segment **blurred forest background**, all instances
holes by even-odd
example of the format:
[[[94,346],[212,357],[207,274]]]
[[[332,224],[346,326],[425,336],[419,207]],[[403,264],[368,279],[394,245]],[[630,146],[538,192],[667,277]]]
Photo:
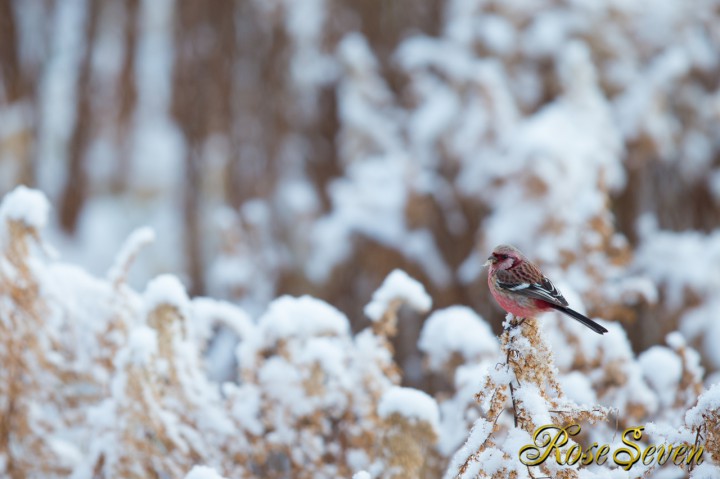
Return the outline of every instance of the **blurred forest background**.
[[[140,288],[160,272],[178,273],[191,294],[231,300],[257,316],[276,295],[306,293],[325,300],[347,313],[355,331],[363,327],[362,307],[389,272],[400,267],[422,282],[438,306],[469,304],[498,330],[502,315],[489,298],[481,263],[496,242],[513,243],[549,269],[547,274],[594,315],[624,324],[636,353],[663,342],[666,334],[677,329],[698,349],[709,374],[720,369],[720,295],[720,4],[717,0],[652,2],[645,0],[440,1],[212,0],[202,1],[142,0],[1,0],[0,5],[0,195],[21,184],[41,189],[54,205],[48,237],[64,258],[102,276],[130,231],[147,224],[155,229],[158,240],[133,268],[130,283]],[[431,390],[416,345],[422,322],[413,312],[403,312],[395,348],[406,383]]]

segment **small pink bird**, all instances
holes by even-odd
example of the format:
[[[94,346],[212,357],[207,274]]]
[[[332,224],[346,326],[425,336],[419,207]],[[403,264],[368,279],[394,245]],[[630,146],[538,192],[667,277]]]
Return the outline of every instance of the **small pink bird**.
[[[568,307],[568,302],[547,277],[515,247],[507,245],[500,245],[495,248],[485,264],[490,266],[488,273],[488,285],[493,296],[499,305],[506,311],[517,317],[533,317],[539,313],[554,310],[559,311],[577,320],[599,334],[605,334],[608,330],[590,319]]]

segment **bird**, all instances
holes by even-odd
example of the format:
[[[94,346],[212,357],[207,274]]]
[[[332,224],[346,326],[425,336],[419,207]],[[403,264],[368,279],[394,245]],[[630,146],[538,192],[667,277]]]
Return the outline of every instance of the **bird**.
[[[495,247],[484,266],[489,266],[488,273],[488,285],[493,296],[501,308],[517,317],[527,318],[535,316],[539,313],[554,310],[561,312],[571,317],[599,334],[609,332],[606,328],[578,312],[570,308],[567,301],[554,285],[541,271],[538,267],[529,260],[516,248],[510,245],[501,244]]]

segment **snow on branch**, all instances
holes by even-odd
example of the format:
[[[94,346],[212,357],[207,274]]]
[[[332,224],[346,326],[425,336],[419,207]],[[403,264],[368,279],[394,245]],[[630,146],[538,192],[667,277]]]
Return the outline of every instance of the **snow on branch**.
[[[194,466],[190,472],[186,475],[184,479],[226,479],[218,473],[212,468],[207,466]]]
[[[439,426],[439,413],[437,405],[434,399],[425,393],[412,388],[394,387],[386,392],[381,399],[378,408],[378,413],[381,418],[387,419],[394,414],[398,414],[411,421],[420,421],[428,423],[436,432]]]
[[[521,444],[533,444],[531,437],[538,428],[545,425],[560,424],[564,425],[587,421],[593,422],[606,419],[609,413],[608,409],[598,406],[590,408],[577,405],[566,397],[559,383],[551,349],[540,331],[535,318],[516,319],[509,314],[501,339],[502,354],[496,365],[487,371],[476,397],[485,414],[483,418],[477,420],[465,444],[455,455],[445,475],[446,479],[470,479],[476,477],[506,477],[513,474],[519,477],[527,477],[528,470],[519,453]],[[538,473],[551,477],[576,477],[575,468],[552,459],[537,465]],[[504,421],[502,417],[506,407],[510,408],[513,422]]]
[[[189,306],[189,300],[185,288],[176,276],[167,274],[161,275],[154,279],[148,284],[144,294],[144,300],[146,311],[151,312],[164,305],[167,305],[176,308],[182,315],[187,317]]]
[[[441,371],[446,368],[453,371],[452,363],[459,364],[478,361],[484,357],[493,357],[499,352],[498,341],[487,323],[470,308],[463,306],[452,306],[432,313],[424,323],[418,344],[419,349],[425,354],[428,360],[428,368],[432,371]]]
[[[373,293],[372,301],[365,306],[364,312],[374,323],[373,327],[379,331],[384,331],[385,334],[391,335],[395,334],[397,312],[402,304],[406,303],[418,312],[427,312],[432,305],[432,300],[421,283],[413,279],[402,270],[396,269],[387,276],[380,288]]]
[[[348,321],[345,315],[327,303],[308,296],[296,298],[289,296],[283,296],[272,302],[267,311],[259,320],[259,327],[268,341],[272,343],[293,338],[307,338],[324,335],[333,336],[346,336],[350,330]]]
[[[385,392],[378,405],[378,414],[385,424],[385,431],[382,438],[383,454],[388,467],[387,477],[399,479],[409,477],[419,477],[426,460],[427,451],[437,442],[439,423],[439,412],[436,401],[424,392],[409,388],[394,387]]]
[[[143,248],[153,243],[156,237],[153,229],[148,227],[143,227],[137,229],[131,233],[116,256],[113,265],[107,273],[107,279],[116,286],[126,281],[129,270],[138,255]]]
[[[4,221],[17,221],[32,229],[39,230],[43,229],[47,223],[50,208],[50,204],[47,198],[42,192],[19,185],[13,191],[7,194],[0,205],[0,220]]]

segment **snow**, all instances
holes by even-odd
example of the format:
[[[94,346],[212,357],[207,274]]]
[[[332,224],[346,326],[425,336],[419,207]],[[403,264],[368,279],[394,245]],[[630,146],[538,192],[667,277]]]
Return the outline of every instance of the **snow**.
[[[424,229],[409,229],[406,224],[405,213],[411,186],[408,181],[418,176],[406,155],[401,152],[380,156],[372,156],[361,162],[353,163],[348,167],[346,177],[335,180],[330,184],[329,191],[333,206],[333,211],[315,222],[312,233],[312,253],[306,265],[306,273],[315,282],[326,281],[335,266],[347,259],[352,249],[354,235],[366,237],[382,245],[400,250],[408,259],[422,266],[425,273],[437,285],[442,286],[447,284],[452,276],[436,245],[434,238]],[[369,119],[375,130],[382,130],[375,120]],[[388,145],[388,149],[396,149]]]
[[[195,465],[185,477],[184,479],[225,479],[212,468],[207,466]]]
[[[695,467],[690,474],[690,479],[715,479],[720,476],[720,467],[709,462],[704,462]]]
[[[377,62],[369,46],[365,37],[359,33],[353,32],[344,36],[338,45],[338,54],[346,63],[356,69],[358,73],[364,72],[370,72],[378,68]]]
[[[307,296],[295,297],[283,296],[271,302],[266,313],[258,320],[258,326],[266,341],[271,344],[289,338],[306,339],[316,336],[345,336],[349,334],[350,329],[348,320],[345,315],[330,305],[320,300]]]
[[[302,94],[298,102],[308,115],[314,114],[317,109],[317,98],[318,88],[327,84],[337,78],[337,63],[335,58],[327,53],[323,47],[324,27],[328,18],[328,8],[325,0],[310,0],[302,2],[285,1],[286,14],[285,21],[286,29],[292,40],[293,52],[290,62],[290,70],[293,80],[293,86]]]
[[[716,320],[718,312],[720,312],[720,300],[716,299],[713,301],[709,301],[708,307],[702,308],[701,313],[703,315],[704,323],[710,323],[706,328],[706,332],[702,338],[702,344],[703,350],[712,366],[720,369],[720,350],[717,346],[720,339],[720,321]],[[691,321],[690,314],[684,318],[686,323]],[[687,330],[687,327],[683,327],[682,330]]]
[[[559,380],[560,385],[563,391],[568,398],[579,405],[589,406],[598,403],[597,397],[593,389],[591,381],[582,373],[578,371],[571,371],[571,372],[560,377]]]
[[[290,8],[287,20],[287,29],[293,35],[305,41],[316,41],[321,35],[326,13],[324,0],[312,0],[303,4],[302,7]],[[293,5],[295,2],[288,2],[288,5]]]
[[[562,86],[562,94],[530,116],[519,121],[510,121],[496,148],[481,154],[489,160],[479,161],[478,153],[469,158],[458,180],[458,186],[469,195],[475,194],[491,205],[493,212],[482,222],[483,246],[488,249],[498,243],[514,243],[527,252],[535,252],[534,259],[553,264],[561,262],[560,254],[563,249],[574,250],[594,240],[586,222],[605,210],[605,196],[597,187],[597,178],[602,177],[607,188],[614,190],[622,187],[625,179],[621,161],[622,147],[620,134],[599,88],[587,45],[574,40],[560,48],[557,68]],[[538,182],[534,191],[519,188],[518,182],[506,180],[520,176],[533,178]],[[541,232],[548,221],[563,227],[546,242]],[[592,288],[593,284],[581,280],[587,276],[583,272],[573,282],[581,293]],[[478,184],[487,184],[488,188],[478,188]],[[572,203],[573,209],[563,206]],[[552,218],[546,216],[551,210]]]
[[[508,465],[508,461],[502,451],[494,448],[490,448],[481,452],[476,461],[481,464],[484,471],[489,474],[495,474],[500,471]]]
[[[426,320],[421,331],[418,346],[421,351],[427,355],[429,369],[433,371],[441,371],[444,365],[452,358],[453,354],[459,354],[465,362],[473,362],[485,357],[492,357],[499,352],[498,341],[487,323],[471,309],[465,306],[452,306],[447,308],[433,312]]]
[[[306,179],[294,178],[296,179],[285,179],[280,187],[278,201],[282,212],[286,212],[296,218],[303,215],[315,215],[320,208],[319,199],[315,191]]]
[[[451,479],[457,477],[460,467],[467,458],[476,451],[488,440],[493,428],[493,423],[489,422],[483,418],[478,418],[474,424],[465,443],[456,453],[451,460],[443,479]],[[475,477],[471,472],[464,477]]]
[[[707,235],[694,231],[679,232],[659,230],[654,219],[646,215],[639,220],[638,228],[642,241],[636,254],[635,263],[640,267],[655,281],[665,286],[668,304],[672,308],[680,308],[685,295],[684,288],[688,287],[695,291],[703,294],[720,286],[720,268],[707,268],[705,274],[697,275],[695,270],[683,266],[695,263],[697,251],[702,251],[705,263],[711,265],[720,265],[720,230],[716,230]]]
[[[231,416],[238,421],[239,427],[257,436],[263,433],[264,427],[261,421],[261,412],[262,400],[261,391],[256,385],[250,384],[239,386],[229,382],[222,383],[222,392],[231,405],[230,412]]]
[[[467,258],[463,262],[458,269],[457,274],[459,281],[463,284],[469,284],[476,280],[481,275],[483,268],[483,261],[478,251],[473,250]]]
[[[534,443],[533,439],[527,431],[519,428],[514,428],[508,432],[508,436],[502,446],[503,451],[511,457],[519,454],[520,449],[525,445]]]
[[[665,347],[656,345],[643,352],[638,356],[638,360],[643,370],[643,373],[648,382],[663,400],[665,405],[671,405],[674,399],[674,394],[681,379],[683,370],[680,358],[669,349]]]
[[[479,21],[477,27],[481,39],[490,51],[500,54],[510,54],[515,45],[516,39],[516,33],[514,27],[506,18],[499,16],[498,15],[484,15]]]
[[[46,327],[53,325],[65,328],[62,337],[64,343],[73,349],[78,368],[93,368],[92,375],[106,380],[109,373],[101,368],[94,368],[94,364],[98,357],[111,356],[112,346],[124,342],[125,338],[122,334],[108,335],[108,343],[104,344],[97,341],[97,337],[114,324],[130,325],[136,321],[134,314],[140,310],[140,299],[133,294],[128,294],[126,308],[123,312],[113,312],[108,308],[117,302],[117,291],[108,283],[99,280],[77,266],[64,263],[54,263],[48,267],[44,274],[43,294],[48,301],[55,306],[46,317]],[[65,317],[71,317],[72,321],[65,325]],[[76,347],[80,343],[84,347]]]
[[[378,415],[385,420],[394,414],[398,414],[412,421],[419,421],[424,422],[430,425],[434,431],[439,431],[439,413],[438,406],[435,400],[425,392],[410,388],[394,386],[384,393],[378,405]]]
[[[106,275],[110,282],[115,283],[123,278],[127,272],[127,270],[142,248],[154,242],[156,237],[154,230],[148,227],[141,227],[131,233],[116,256],[113,265]]]
[[[460,107],[458,98],[453,91],[441,84],[432,82],[424,87],[435,91],[424,104],[420,106],[410,119],[408,127],[411,133],[413,141],[417,144],[424,145],[430,145],[435,142],[440,135],[453,125]]]
[[[530,57],[540,57],[549,56],[561,49],[566,42],[569,35],[568,31],[572,26],[567,20],[566,12],[558,10],[549,10],[536,16],[523,37],[522,42],[523,51]]]
[[[303,416],[308,415],[313,411],[313,406],[311,402],[307,400],[298,400],[305,397],[302,382],[301,373],[295,368],[285,359],[278,357],[273,357],[264,364],[259,374],[259,384],[265,392],[265,396],[272,402],[276,402],[285,406],[296,416]]]
[[[358,33],[348,33],[338,45],[337,52],[344,69],[338,88],[338,112],[342,126],[338,147],[345,174],[331,182],[328,188],[332,209],[314,223],[311,235],[311,255],[305,263],[305,273],[316,283],[327,281],[336,266],[347,261],[353,249],[355,237],[362,237],[399,251],[412,262],[420,265],[428,277],[439,287],[449,284],[452,274],[438,249],[435,239],[424,227],[410,228],[406,219],[406,210],[414,192],[422,192],[428,176],[421,166],[436,163],[431,156],[414,159],[425,150],[419,146],[409,155],[405,137],[407,133],[416,141],[422,143],[433,142],[427,135],[434,136],[447,129],[457,100],[451,94],[439,99],[432,99],[423,110],[412,116],[405,133],[400,123],[403,113],[392,100],[393,93],[380,75],[378,63],[366,39]]]
[[[698,400],[697,405],[687,412],[685,418],[687,425],[693,427],[697,427],[705,423],[704,415],[711,411],[717,414],[720,412],[720,383],[715,384],[710,386],[709,389],[702,393]]]
[[[394,156],[402,152],[401,142],[398,136],[398,127],[393,120],[396,114],[395,110],[390,106],[391,92],[377,73],[378,64],[364,36],[357,33],[349,33],[343,37],[337,48],[337,54],[348,74],[340,83],[338,90],[338,113],[346,129],[361,132],[367,135],[386,153]]]
[[[47,198],[42,192],[19,185],[11,192],[4,197],[0,206],[0,219],[4,222],[9,220],[21,222],[28,227],[40,230],[44,228],[48,221],[48,217],[50,209],[50,204]]]
[[[496,364],[492,360],[477,364],[462,365],[456,369],[454,382],[457,393],[451,398],[438,398],[441,416],[439,450],[445,457],[450,457],[465,442],[469,428],[480,415],[479,410],[475,408],[476,400],[474,395],[484,387],[484,379],[488,373],[488,369]]]
[[[421,312],[425,312],[429,310],[432,305],[432,300],[425,290],[422,284],[412,278],[402,270],[396,269],[391,272],[386,278],[380,288],[373,293],[371,302],[366,305],[364,309],[365,315],[373,321],[377,321],[381,319],[383,314],[387,311],[392,301],[397,300],[401,300],[407,303],[415,310]]]
[[[149,282],[143,295],[146,311],[149,313],[161,306],[166,305],[176,307],[182,316],[187,317],[190,304],[185,288],[177,277],[173,275],[165,274],[167,275],[161,275]]]
[[[249,315],[242,309],[228,302],[205,297],[193,298],[191,306],[192,312],[191,318],[194,325],[194,329],[200,338],[205,341],[210,340],[212,333],[212,328],[218,325],[223,325],[227,327],[240,338],[245,339],[251,338],[255,334],[256,330],[255,325]]]
[[[182,161],[185,149],[185,141],[169,114],[172,90],[171,86],[174,57],[174,47],[171,41],[174,12],[174,0],[141,1],[139,19],[139,41],[136,54],[135,72],[138,92],[137,109],[135,113],[131,163],[131,181],[137,187],[151,190],[160,186],[170,188],[180,184],[183,170]]]
[[[66,467],[73,468],[77,466],[81,462],[82,452],[78,446],[64,439],[54,437],[50,439],[50,446],[55,454],[57,454],[63,461]]]
[[[720,310],[720,303],[715,293],[720,285],[720,237],[720,228],[707,233],[696,231],[675,231],[659,230],[656,219],[649,215],[644,215],[638,222],[638,228],[641,241],[634,260],[634,267],[644,273],[658,284],[663,294],[663,300],[669,311],[682,311],[679,323],[679,331],[688,342],[697,341],[701,346],[701,351],[714,367],[720,365],[720,351],[715,345],[720,337],[720,327],[714,319]],[[685,267],[697,262],[697,253],[702,250],[703,262],[707,267],[700,269]]]
[[[258,333],[256,325],[247,313],[242,309],[228,302],[215,300],[210,298],[200,297],[192,299],[191,306],[190,324],[196,340],[207,356],[208,375],[215,381],[220,382],[232,380],[236,376],[237,360],[236,350],[239,342],[256,343]]]
[[[352,476],[352,479],[371,479],[371,477],[369,473],[365,471],[360,471]]]
[[[681,334],[676,331],[668,334],[665,338],[665,342],[673,349],[677,349],[684,348],[687,344],[687,343]]]
[[[549,412],[548,403],[537,385],[532,383],[523,383],[516,388],[514,394],[517,401],[522,402],[523,409],[528,412],[529,416],[533,418],[533,421],[540,425],[552,424],[552,418]]]
[[[311,363],[318,363],[328,376],[327,381],[331,377],[342,378],[343,374],[347,369],[346,358],[347,351],[342,343],[338,343],[335,338],[319,337],[309,339],[306,348],[299,352],[297,356],[299,361],[304,364]]]
[[[127,359],[130,363],[142,366],[148,366],[153,358],[157,353],[157,333],[154,329],[144,326],[140,326],[132,330],[128,339]],[[124,360],[120,357],[119,362]]]
[[[52,198],[57,198],[67,177],[66,165],[68,157],[67,149],[76,119],[77,84],[83,52],[83,33],[87,16],[87,12],[83,1],[72,0],[62,3],[55,11],[39,14],[44,15],[52,14],[52,33],[46,40],[54,51],[53,60],[46,64],[47,68],[39,79],[38,106],[39,110],[38,119],[38,184]],[[37,32],[33,32],[33,43],[37,38]]]

